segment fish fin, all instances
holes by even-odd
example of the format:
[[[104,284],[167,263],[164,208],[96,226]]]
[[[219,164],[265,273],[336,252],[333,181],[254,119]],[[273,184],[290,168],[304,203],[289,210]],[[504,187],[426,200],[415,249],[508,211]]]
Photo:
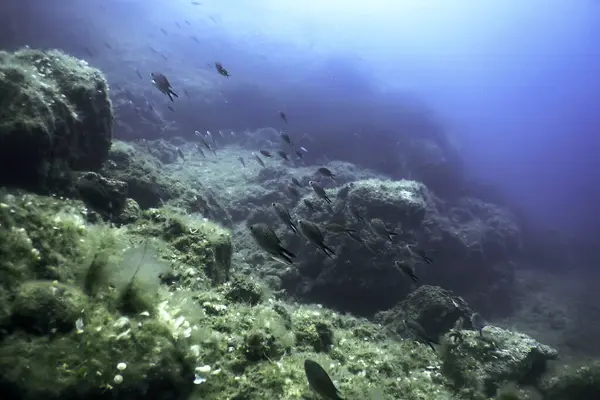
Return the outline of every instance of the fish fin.
[[[284,254],[278,254],[280,255],[272,254],[271,257],[272,259],[285,265],[292,265],[293,263],[293,261],[289,257]]]
[[[169,89],[169,93],[177,98],[179,98],[179,97],[174,91],[170,90]]]
[[[426,256],[423,256],[424,261],[428,264],[432,264],[433,260],[430,258]]]
[[[414,274],[411,274],[410,276],[413,281],[416,282],[418,281],[418,277]]]
[[[168,92],[166,93],[171,101],[174,102],[174,100],[170,92]]]
[[[293,222],[288,223],[290,224],[290,228],[292,229],[295,234],[299,234],[299,232],[297,228]]]
[[[288,258],[295,258],[296,256],[295,254],[280,246],[279,249],[279,254],[283,254],[284,255]]]
[[[437,343],[436,344],[438,343],[431,341],[426,342],[428,343],[428,344],[435,353],[436,351],[436,350],[434,346],[433,347],[433,343]]]
[[[329,258],[333,259],[333,256],[335,256],[335,252],[330,248],[324,244],[323,243],[320,247],[323,251]]]
[[[329,197],[325,196],[327,197],[324,197],[324,199],[328,204],[332,204],[332,202]]]

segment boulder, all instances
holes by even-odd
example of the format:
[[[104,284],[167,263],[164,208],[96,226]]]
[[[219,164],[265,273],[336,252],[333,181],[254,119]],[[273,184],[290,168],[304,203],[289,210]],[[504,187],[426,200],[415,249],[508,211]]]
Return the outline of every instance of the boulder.
[[[68,177],[70,171],[98,171],[107,158],[111,144],[113,116],[106,79],[100,71],[91,67],[84,61],[69,56],[57,50],[41,51],[26,48],[13,53],[0,52],[0,184],[24,188],[36,191],[59,190],[70,184]]]

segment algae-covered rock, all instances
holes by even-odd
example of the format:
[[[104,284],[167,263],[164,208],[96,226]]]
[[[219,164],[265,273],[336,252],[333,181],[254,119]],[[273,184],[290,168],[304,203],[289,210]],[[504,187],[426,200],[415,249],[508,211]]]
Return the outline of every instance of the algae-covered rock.
[[[252,305],[260,303],[264,297],[264,290],[260,283],[250,277],[240,276],[236,276],[228,285],[226,289],[226,298],[231,301],[245,303]]]
[[[376,321],[384,324],[389,327],[394,331],[399,331],[402,325],[402,321],[405,317],[416,321],[433,337],[436,337],[445,333],[452,328],[458,319],[469,320],[472,311],[467,303],[461,298],[455,295],[450,291],[437,286],[423,285],[412,292],[392,310],[381,312],[376,315]]]
[[[95,172],[87,172],[79,175],[76,180],[75,187],[81,199],[94,210],[107,217],[120,214],[124,209],[127,196],[127,183],[113,179],[106,178]]]
[[[468,387],[482,392],[488,396],[493,396],[501,383],[512,381],[534,383],[541,376],[546,367],[547,361],[557,359],[557,351],[549,346],[540,343],[527,335],[493,326],[484,328],[482,337],[478,331],[468,331],[452,332],[447,335],[442,349],[443,369],[444,374],[459,388]]]
[[[145,234],[163,238],[181,253],[180,260],[186,264],[194,266],[196,270],[180,271],[190,279],[183,286],[190,286],[193,280],[200,279],[197,275],[201,272],[214,285],[222,284],[230,279],[231,260],[233,251],[230,231],[204,218],[192,218],[163,209],[151,209],[143,213],[142,220],[137,222]]]
[[[595,400],[599,398],[600,394],[600,361],[590,361],[583,364],[563,365],[556,370],[544,376],[539,385],[539,389],[544,395],[546,400],[570,400],[574,399],[581,400]]]
[[[46,334],[57,332],[69,332],[75,329],[75,323],[87,306],[87,297],[79,289],[55,282],[45,281],[27,281],[17,290],[13,305],[13,320],[16,327],[33,333]]]
[[[111,143],[113,116],[106,80],[101,72],[82,61],[55,50],[46,51],[29,49],[23,49],[13,53],[0,52],[0,183],[40,191],[52,189],[72,170],[98,170],[107,158]]]

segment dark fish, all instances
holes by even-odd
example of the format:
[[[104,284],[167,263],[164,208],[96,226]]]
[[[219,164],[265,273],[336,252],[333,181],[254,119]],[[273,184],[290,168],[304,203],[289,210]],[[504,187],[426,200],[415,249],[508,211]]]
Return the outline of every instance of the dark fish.
[[[238,159],[241,163],[244,168],[246,167],[243,157],[239,156],[241,157],[238,157]]]
[[[280,114],[280,118],[287,124],[288,123],[286,115],[283,111],[280,111],[279,116]]]
[[[184,94],[185,94],[188,99],[190,98],[189,92],[185,89],[183,89]]]
[[[104,42],[105,47],[109,49],[109,50],[113,50],[112,46],[106,42]]]
[[[272,157],[272,153],[266,150],[260,149],[262,150],[259,150],[262,155],[266,157],[270,158]]]
[[[295,234],[299,233],[297,228],[295,224],[293,223],[292,218],[289,212],[284,206],[279,203],[272,202],[272,206],[275,211],[275,212],[280,219],[283,223],[290,227],[290,228]]]
[[[215,67],[219,73],[220,74],[228,78],[230,77],[230,75],[226,69],[224,68],[220,62],[215,62]]]
[[[382,220],[378,218],[373,218],[375,219],[371,219],[370,223],[368,224],[372,231],[372,232],[381,237],[387,239],[391,242],[393,237],[398,235],[397,233],[389,230],[388,229],[385,224]]]
[[[331,178],[335,183],[335,176],[328,168],[322,167],[317,170],[317,172],[320,174],[326,177]]]
[[[297,178],[293,177],[292,176],[291,180],[293,184],[299,187],[302,187],[302,185],[298,180]]]
[[[294,147],[294,145],[289,136],[289,135],[283,132],[280,132],[280,136],[283,141],[287,144],[293,147]]]
[[[313,181],[309,181],[309,185],[310,185],[317,196],[324,200],[329,204],[331,204],[332,203],[325,190],[317,183]]]
[[[381,256],[382,254],[381,252],[374,249],[356,232],[349,231],[345,231],[351,239],[363,245],[370,251],[376,255]]]
[[[165,75],[161,73],[157,72],[151,72],[152,82],[159,91],[168,96],[171,101],[175,101],[172,96],[179,97],[174,91],[173,93],[172,87]]]
[[[279,156],[283,159],[287,161],[289,161],[289,158],[287,153],[283,151],[279,150],[278,153]]]
[[[478,313],[476,312],[471,315],[470,320],[472,325],[474,329],[478,330],[480,334],[480,336],[483,336],[483,329],[484,327],[488,326],[488,322]]]
[[[415,249],[414,252],[416,254],[424,260],[427,264],[431,264],[433,261],[432,259],[427,256],[424,250],[420,249]]]
[[[198,38],[196,36],[192,35],[191,37],[195,42],[199,44],[200,43]]]
[[[339,395],[339,391],[335,386],[328,374],[318,363],[307,358],[304,362],[304,369],[310,388],[325,399],[332,400],[345,400]]]
[[[335,256],[335,252],[325,244],[325,238],[323,234],[317,225],[311,222],[304,220],[298,220],[298,224],[303,235],[307,240],[313,244],[318,248],[324,252],[329,258],[333,258]]]
[[[264,169],[265,165],[263,161],[257,154],[253,153],[252,153],[255,157],[255,158],[260,165],[261,165]]]
[[[84,47],[83,49],[85,53],[91,57],[95,57],[94,56],[92,52],[88,47]]]
[[[325,229],[329,232],[338,234],[347,233],[356,233],[356,230],[347,227],[341,224],[335,223],[331,222],[333,223],[328,223],[325,227]]]
[[[413,266],[405,263],[401,263],[398,261],[394,261],[394,264],[396,268],[409,277],[415,282],[419,281],[417,275],[416,277],[415,271]]]
[[[288,184],[287,188],[290,193],[296,197],[299,198],[302,196],[295,186],[289,185]]]
[[[208,150],[212,151],[215,156],[217,156],[216,150],[212,147],[210,145],[204,138],[201,138],[202,141],[204,145]]]
[[[170,110],[170,111],[175,112],[175,109],[171,106],[170,105],[166,107]]]
[[[177,152],[180,158],[184,161],[185,161],[185,157],[183,153],[180,148],[177,148]]]
[[[136,67],[135,71],[137,75],[140,80],[143,80],[143,78],[139,70]]]
[[[293,263],[292,259],[296,256],[281,245],[281,241],[276,234],[267,224],[262,223],[258,223],[250,226],[251,233],[257,244],[273,258],[278,261],[282,262],[289,265]]]
[[[410,319],[404,319],[403,322],[404,327],[415,335],[417,339],[421,340],[430,346],[435,353],[435,348],[432,344],[439,344],[438,342],[430,337],[425,330],[419,323],[414,320]]]
[[[349,208],[351,213],[357,221],[362,222],[364,223],[365,221],[363,217],[361,215],[358,209],[354,205],[350,205]]]
[[[161,32],[165,35],[168,35],[167,31],[163,28],[161,28]]]
[[[303,201],[307,208],[312,212],[316,212],[317,210],[313,204],[313,203],[309,201],[311,200],[305,199]]]
[[[200,154],[205,158],[206,158],[206,156],[201,147],[200,144],[197,144],[197,149]]]

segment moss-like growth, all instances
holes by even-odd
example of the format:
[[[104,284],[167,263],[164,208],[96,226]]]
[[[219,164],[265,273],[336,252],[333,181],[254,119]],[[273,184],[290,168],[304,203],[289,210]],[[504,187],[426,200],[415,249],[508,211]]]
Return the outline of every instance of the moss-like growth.
[[[593,400],[597,399],[600,392],[600,361],[591,361],[583,364],[565,365],[550,373],[545,376],[540,384],[540,389],[547,400],[568,400],[572,399],[583,400]]]
[[[243,276],[236,276],[227,287],[225,296],[229,301],[241,303],[246,303],[250,305],[255,305],[261,302],[264,296],[264,291],[262,286],[256,280]]]
[[[87,308],[87,298],[79,289],[55,282],[45,281],[27,281],[17,291],[13,306],[13,319],[16,327],[33,333],[46,334],[58,332],[69,332],[75,329],[75,322],[81,315],[82,311]]]
[[[334,333],[333,328],[327,320],[318,314],[305,314],[299,319],[294,320],[294,330],[296,341],[299,346],[305,347],[308,351],[323,352],[328,352],[333,344],[334,342]]]

